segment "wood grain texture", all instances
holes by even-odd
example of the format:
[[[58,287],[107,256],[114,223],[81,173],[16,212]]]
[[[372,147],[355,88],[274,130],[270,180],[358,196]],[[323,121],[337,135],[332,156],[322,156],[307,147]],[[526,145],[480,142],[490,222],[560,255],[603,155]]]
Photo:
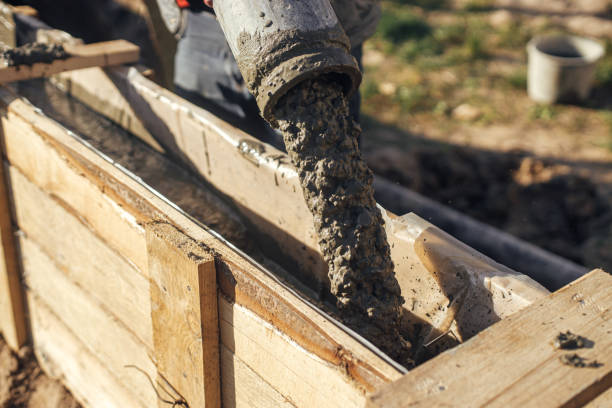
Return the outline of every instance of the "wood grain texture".
[[[86,177],[78,167],[73,166],[37,134],[34,127],[16,115],[8,113],[0,118],[3,130],[2,137],[6,149],[5,153],[8,161],[31,181],[48,194],[69,205],[78,215],[87,224],[103,239],[108,246],[131,261],[143,275],[147,276],[147,256],[144,229],[141,225],[143,221],[135,218],[120,197],[105,194],[103,185],[97,184],[90,178]]]
[[[63,383],[83,406],[89,408],[136,407],[146,408],[108,369],[100,360],[98,356],[91,352],[68,328],[40,299],[30,292],[28,302],[34,350],[38,361],[45,372],[52,377],[61,378]],[[133,375],[141,375],[135,371]]]
[[[118,382],[122,383],[143,407],[149,408],[157,405],[157,397],[148,379],[139,371],[126,367],[132,364],[147,373],[151,378],[155,378],[156,369],[147,347],[131,332],[115,318],[92,296],[66,277],[58,268],[53,259],[40,248],[38,244],[23,235],[20,241],[27,290],[43,302],[78,339],[88,351],[97,357]]]
[[[258,373],[253,370],[224,345],[220,344],[220,350],[221,370],[222,400],[224,408],[267,408],[271,407],[288,408],[295,408],[294,404],[261,378]]]
[[[3,166],[0,165],[0,330],[8,345],[15,351],[25,343],[27,336],[27,325],[24,311],[23,294],[21,285],[17,254],[15,248],[11,215],[11,207],[7,185],[7,181]]]
[[[56,60],[50,63],[35,63],[31,65],[25,65],[6,67],[0,68],[0,84],[23,80],[50,76],[57,73],[72,70],[96,66],[101,67],[137,62],[139,57],[139,47],[125,40],[115,40],[111,41],[89,44],[66,44],[65,49],[71,56],[63,60]]]
[[[537,303],[505,319],[463,344],[418,367],[396,382],[383,387],[369,398],[367,407],[387,407],[391,408],[408,407],[505,407],[509,406],[532,407],[580,407],[597,397],[612,385],[612,276],[600,270],[596,270]],[[557,334],[568,330],[585,337],[589,340],[590,347],[572,351],[555,349],[552,344]],[[589,362],[597,362],[598,366],[581,368],[564,365],[559,358],[563,355],[574,352]]]
[[[219,333],[218,322],[216,277],[213,256],[192,240],[167,223],[149,223],[146,228],[147,245],[151,280],[151,308],[154,332],[155,354],[158,373],[183,397],[190,407],[220,408],[219,357]],[[160,408],[165,405],[160,401]]]
[[[266,382],[272,386],[283,396],[299,407],[317,407],[321,406],[354,407],[363,406],[365,399],[365,389],[357,387],[348,374],[342,375],[336,371],[334,367],[313,356],[273,326],[245,308],[230,302],[222,296],[219,300],[219,319],[222,344],[231,351],[261,377]]]
[[[33,184],[14,167],[7,167],[10,177],[15,205],[15,218],[19,228],[29,237],[37,242],[44,251],[51,256],[57,266],[66,276],[85,290],[140,339],[149,349],[153,349],[153,335],[150,306],[149,281],[143,276],[126,260],[107,247],[89,228],[80,221],[78,214],[71,213],[71,208],[60,203]]]

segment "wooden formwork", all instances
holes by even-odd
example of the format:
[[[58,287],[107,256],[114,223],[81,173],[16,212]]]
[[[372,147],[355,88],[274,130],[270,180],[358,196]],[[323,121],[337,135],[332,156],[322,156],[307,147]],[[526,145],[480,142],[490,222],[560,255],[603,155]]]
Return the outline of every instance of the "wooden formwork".
[[[26,294],[28,321],[21,315],[17,322],[30,330],[36,354],[46,371],[60,377],[85,406],[163,406],[146,376],[159,380],[179,398],[185,398],[191,406],[290,406],[413,406],[482,406],[495,402],[508,407],[507,398],[526,398],[525,406],[580,406],[590,400],[607,402],[605,390],[612,385],[612,340],[609,315],[612,304],[612,277],[598,271],[548,297],[544,294],[523,311],[510,315],[464,344],[445,353],[406,374],[360,342],[255,265],[112,162],[6,88],[0,92],[4,173],[13,225],[3,222],[3,236],[14,237],[17,248],[13,264],[21,264],[23,286],[8,288],[16,311],[21,288]],[[412,241],[416,259],[427,264],[425,245],[429,242],[434,254],[431,261],[448,269],[483,273],[483,260],[427,227]],[[585,335],[595,343],[581,355],[602,365],[596,368],[563,367],[551,342],[557,332],[569,329]],[[3,334],[16,321],[3,319]],[[499,280],[517,279],[513,274],[502,276],[498,269]],[[559,392],[553,381],[558,381],[564,393]]]
[[[14,348],[25,343],[29,332],[37,357],[47,372],[60,378],[86,407],[166,406],[155,389],[167,400],[185,400],[189,406],[264,407],[365,406],[609,406],[612,381],[612,328],[609,320],[612,303],[612,277],[598,270],[551,295],[535,282],[475,252],[412,213],[399,217],[383,210],[397,275],[407,300],[406,313],[432,328],[426,340],[449,334],[465,342],[407,373],[354,333],[349,331],[263,268],[116,163],[7,88],[0,89],[0,116],[3,166],[0,201],[3,262],[0,271],[0,329]],[[161,152],[173,153],[220,191],[233,199],[244,216],[296,262],[294,273],[308,283],[325,285],[325,271],[295,174],[285,156],[145,79],[135,68],[94,69],[61,74],[54,81]],[[571,330],[588,338],[590,348],[575,352],[598,366],[579,368],[563,365],[559,357],[566,352],[551,346],[556,333]]]
[[[224,406],[270,406],[279,403],[301,406],[318,406],[332,400],[343,406],[361,405],[366,392],[400,376],[400,372],[352,338],[257,267],[125,173],[86,146],[53,121],[37,113],[34,108],[5,90],[0,92],[4,106],[2,116],[4,167],[12,204],[14,228],[23,275],[32,338],[38,358],[47,371],[62,377],[67,385],[86,406],[156,406],[159,400],[147,378],[162,377],[193,406],[218,405],[219,382]]]

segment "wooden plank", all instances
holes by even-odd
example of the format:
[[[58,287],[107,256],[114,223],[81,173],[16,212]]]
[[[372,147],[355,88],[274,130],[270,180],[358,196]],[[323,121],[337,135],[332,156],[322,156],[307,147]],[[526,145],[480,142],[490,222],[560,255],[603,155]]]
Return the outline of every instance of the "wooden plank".
[[[66,89],[93,109],[124,125],[137,121],[146,125],[147,133],[136,134],[147,142],[151,136],[220,191],[232,198],[241,212],[266,238],[262,242],[274,242],[274,245],[264,245],[262,250],[295,274],[300,280],[313,288],[328,285],[326,267],[319,253],[317,239],[312,226],[312,217],[305,206],[297,176],[286,155],[246,134],[202,109],[161,88],[145,78],[134,68],[118,67],[103,72],[96,68],[62,74],[61,81],[67,82]],[[463,340],[502,318],[548,294],[543,287],[527,277],[494,262],[445,234],[437,234],[442,247],[453,248],[457,256],[442,270],[431,267],[435,264],[414,252],[415,243],[426,238],[427,230],[436,228],[413,214],[397,218],[388,213],[385,221],[397,278],[406,300],[406,312],[434,326],[432,332],[446,332],[446,322],[451,322],[452,334],[458,339]],[[455,288],[470,291],[462,310],[484,310],[487,316],[450,312],[445,306],[458,297]],[[286,259],[279,259],[278,252],[290,255]],[[513,297],[503,297],[510,292],[514,293]],[[130,109],[120,110],[127,105]],[[460,283],[457,274],[462,275]]]
[[[25,279],[28,290],[45,304],[79,340],[89,352],[97,356],[107,370],[118,382],[122,383],[139,402],[139,406],[149,408],[157,405],[157,397],[148,379],[141,372],[125,367],[132,364],[147,373],[151,378],[155,378],[156,369],[149,354],[148,348],[133,335],[125,326],[121,324],[111,315],[93,297],[67,278],[58,268],[50,257],[32,240],[24,236],[20,240]]]
[[[50,63],[35,63],[31,65],[25,65],[5,67],[0,68],[0,83],[3,84],[11,82],[49,76],[66,71],[96,66],[101,67],[137,62],[139,58],[139,47],[125,40],[114,40],[112,41],[102,42],[90,44],[64,44],[65,49],[71,56],[63,60],[56,60]]]
[[[310,306],[283,287],[278,282],[205,230],[188,219],[176,209],[81,143],[51,120],[36,113],[29,105],[0,89],[0,103],[5,103],[10,122],[12,115],[19,117],[33,126],[36,130],[35,135],[45,141],[47,152],[42,154],[56,154],[79,173],[97,185],[103,186],[105,194],[121,200],[137,219],[159,219],[168,221],[194,240],[215,252],[218,284],[225,295],[235,303],[243,306],[276,328],[302,348],[301,351],[320,363],[315,376],[323,388],[328,376],[340,376],[356,390],[372,390],[389,381],[399,378],[400,372],[314,310]]]
[[[219,355],[219,337],[216,278],[213,256],[194,241],[166,223],[150,223],[147,227],[147,244],[151,282],[151,306],[154,332],[155,354],[158,372],[184,399],[190,407],[220,408]],[[165,404],[160,401],[160,408]]]
[[[12,221],[8,191],[4,169],[0,165],[0,329],[8,345],[14,350],[19,349],[25,342],[27,338],[26,318],[24,314],[23,300],[17,254],[15,250]]]
[[[8,167],[15,206],[15,218],[19,228],[35,241],[49,254],[62,272],[103,304],[107,310],[127,327],[149,348],[153,350],[153,334],[150,301],[150,287],[148,279],[142,275],[126,260],[115,253],[70,211],[70,207],[49,196],[33,184],[14,167]]]
[[[224,408],[267,408],[271,407],[290,408],[295,408],[295,406],[290,400],[283,396],[269,384],[264,381],[256,372],[247,365],[230,350],[224,345],[220,344],[221,378],[223,405]]]
[[[354,387],[349,376],[338,375],[334,369],[319,359],[313,358],[304,349],[282,333],[275,327],[240,305],[233,304],[223,297],[219,301],[219,311],[221,342],[264,380],[295,405],[301,407],[333,406],[344,407],[356,407],[364,404],[366,390]]]
[[[26,5],[18,5],[16,6],[10,6],[14,14],[15,13],[25,15],[31,17],[38,17],[38,11],[34,8],[30,6]]]
[[[105,242],[111,248],[131,261],[143,275],[148,276],[146,243],[144,229],[141,225],[144,221],[135,217],[126,204],[119,196],[106,194],[104,185],[94,182],[91,178],[85,177],[80,169],[72,165],[38,135],[33,126],[14,114],[9,113],[0,118],[3,131],[2,136],[6,149],[5,153],[12,166],[16,168],[41,189],[70,206]]]
[[[87,349],[55,314],[37,297],[30,292],[28,302],[34,350],[38,361],[45,372],[52,377],[61,378],[63,383],[83,406],[87,408],[136,407],[144,406],[115,377],[102,363],[97,356]]]
[[[500,407],[512,406],[531,407],[581,407],[612,386],[612,276],[600,270],[596,270],[539,302],[503,320],[462,345],[455,348],[420,366],[394,383],[383,387],[369,398],[368,407],[386,407],[390,408],[443,406]],[[568,330],[585,337],[589,340],[589,348],[570,351],[556,349],[552,344],[557,334]],[[562,364],[560,357],[565,354],[574,352],[591,362],[597,361],[598,367],[579,368]]]

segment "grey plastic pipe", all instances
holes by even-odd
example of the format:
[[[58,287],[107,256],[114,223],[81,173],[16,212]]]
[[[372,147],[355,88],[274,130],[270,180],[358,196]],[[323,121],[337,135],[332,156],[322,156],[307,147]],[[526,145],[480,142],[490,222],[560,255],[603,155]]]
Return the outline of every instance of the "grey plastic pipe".
[[[299,82],[324,74],[337,75],[338,80],[342,82],[348,96],[357,89],[361,80],[361,75],[358,65],[350,53],[350,43],[340,24],[328,0],[214,0],[214,9],[221,26],[250,92],[254,95],[264,118],[273,122],[273,109],[279,98]]]

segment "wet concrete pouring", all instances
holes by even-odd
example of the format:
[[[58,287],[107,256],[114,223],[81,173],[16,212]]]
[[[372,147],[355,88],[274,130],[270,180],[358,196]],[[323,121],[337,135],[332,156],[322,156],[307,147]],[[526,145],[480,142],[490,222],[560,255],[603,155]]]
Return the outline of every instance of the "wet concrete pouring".
[[[372,186],[373,174],[362,158],[357,143],[360,129],[349,116],[347,100],[340,85],[326,78],[301,82],[278,101],[274,113],[290,157],[297,170],[307,204],[313,216],[322,254],[329,267],[328,275],[331,283],[331,293],[336,296],[338,309],[344,322],[364,336],[400,363],[410,366],[410,343],[400,335],[401,307],[404,301],[394,273],[382,217],[374,199]]]

